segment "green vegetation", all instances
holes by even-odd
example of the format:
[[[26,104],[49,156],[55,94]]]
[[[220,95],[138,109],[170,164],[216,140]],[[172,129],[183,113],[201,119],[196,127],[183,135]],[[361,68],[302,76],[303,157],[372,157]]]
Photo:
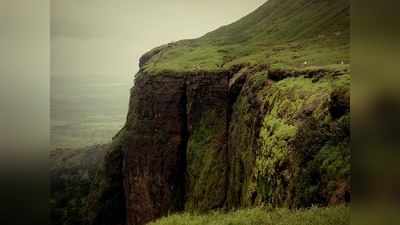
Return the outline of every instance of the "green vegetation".
[[[345,75],[334,77],[325,76],[317,81],[310,78],[300,77],[287,78],[271,85],[265,92],[264,98],[269,108],[264,119],[260,134],[261,147],[256,159],[256,169],[258,201],[270,203],[274,205],[282,205],[294,207],[308,206],[317,203],[336,202],[335,198],[344,198],[349,185],[350,169],[350,161],[348,120],[348,111],[343,111],[343,115],[338,119],[333,118],[330,111],[332,102],[332,94],[337,90],[349,90],[350,77]],[[341,107],[349,107],[348,104]]]
[[[202,117],[198,124],[194,124],[193,133],[188,143],[187,158],[187,192],[185,208],[187,210],[197,210],[202,211],[221,207],[223,203],[225,195],[225,191],[224,187],[225,179],[223,178],[225,175],[226,167],[224,162],[226,153],[224,150],[224,144],[219,142],[225,135],[224,129],[225,121],[221,120],[215,111],[207,111]]]
[[[142,66],[146,71],[156,74],[166,70],[171,71],[187,71],[227,69],[234,65],[246,63],[253,65],[267,63],[273,67],[284,68],[296,68],[308,66],[325,66],[349,63],[349,0],[330,1],[326,0],[319,0],[311,2],[307,0],[270,0],[254,12],[240,20],[228,26],[223,27],[206,35],[199,39],[181,41],[156,48],[150,53],[152,57]]]
[[[108,145],[100,145],[77,149],[56,149],[51,151],[50,157],[51,161],[50,176],[50,182],[51,186],[50,191],[50,216],[51,224],[58,225],[80,225],[87,224],[87,208],[88,196],[91,191],[91,177],[95,176],[97,170],[103,162],[103,158],[108,148]]]
[[[264,115],[262,104],[263,104],[261,92],[265,86],[267,79],[265,72],[256,72],[249,69],[247,69],[243,72],[252,74],[247,80],[242,88],[240,93],[232,106],[232,111],[231,120],[229,126],[229,154],[230,172],[229,176],[230,184],[227,195],[227,200],[226,204],[228,208],[245,207],[249,207],[254,205],[253,193],[255,192],[254,170],[255,156],[254,152],[258,149],[257,141],[259,133],[260,122]],[[261,68],[255,68],[256,71]]]
[[[345,225],[350,224],[350,208],[346,206],[334,206],[336,207],[322,208],[313,208],[301,210],[296,210],[292,211],[288,209],[274,209],[263,207],[248,209],[244,209],[228,213],[220,212],[214,212],[207,214],[192,214],[186,213],[174,215],[161,219],[148,225],[289,225]]]
[[[126,133],[125,128],[122,128],[117,135],[114,136],[113,141],[110,145],[104,157],[104,163],[98,169],[96,174],[91,182],[91,190],[89,194],[86,208],[87,212],[86,218],[87,220],[86,225],[100,225],[121,224],[125,224],[126,213],[124,192],[122,184],[122,166],[123,154],[121,148],[121,144],[126,140],[124,140]]]
[[[314,204],[326,205],[330,203],[344,202],[349,200],[350,186],[350,180],[349,113],[349,101],[350,79],[348,68],[342,65],[327,68],[313,67],[287,70],[281,69],[253,70],[246,67],[249,76],[233,106],[232,120],[230,124],[230,184],[233,188],[229,189],[226,204],[228,208],[269,204],[276,206],[303,207],[308,207]]]

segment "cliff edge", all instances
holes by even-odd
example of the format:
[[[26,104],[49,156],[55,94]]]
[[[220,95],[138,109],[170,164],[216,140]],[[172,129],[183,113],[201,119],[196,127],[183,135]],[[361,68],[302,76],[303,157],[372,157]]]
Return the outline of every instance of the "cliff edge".
[[[253,13],[235,23],[212,32],[199,39],[181,41],[156,48],[145,54],[140,60],[140,68],[132,88],[126,124],[113,141],[112,173],[104,173],[105,183],[118,185],[103,185],[101,190],[96,189],[91,201],[104,208],[91,211],[91,224],[104,224],[117,208],[105,209],[110,199],[123,197],[125,203],[126,225],[141,225],[172,212],[181,211],[203,211],[265,205],[282,206],[293,208],[344,203],[350,201],[351,194],[350,179],[350,83],[349,56],[349,0],[270,0]],[[123,195],[116,190],[123,190]]]

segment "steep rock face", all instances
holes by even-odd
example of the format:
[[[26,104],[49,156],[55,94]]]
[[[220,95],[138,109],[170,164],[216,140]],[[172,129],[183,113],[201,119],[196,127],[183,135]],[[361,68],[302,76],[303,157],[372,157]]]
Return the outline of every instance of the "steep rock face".
[[[143,224],[174,211],[186,210],[193,211],[205,211],[218,208],[234,208],[270,204],[274,206],[305,207],[314,204],[331,204],[349,201],[350,192],[349,111],[349,90],[350,78],[347,70],[323,70],[275,71],[264,65],[256,66],[241,65],[226,71],[201,71],[186,73],[165,72],[161,74],[153,74],[139,73],[131,94],[130,108],[121,148],[124,153],[123,164],[123,178],[127,209],[127,221],[129,225]]]
[[[225,192],[227,184],[226,174],[227,170],[227,146],[228,84],[229,76],[225,71],[208,73],[199,71],[191,74],[175,74],[166,72],[161,75],[155,75],[142,73],[137,76],[135,86],[132,90],[123,148],[125,153],[123,174],[126,199],[128,224],[143,224],[168,212],[186,209],[191,210],[207,210],[222,207],[225,201]]]
[[[253,67],[242,71],[237,74],[246,79],[233,103],[229,134],[229,150],[230,166],[228,195],[226,207],[243,207],[262,204],[271,204],[275,206],[304,207],[313,204],[325,204],[349,201],[350,190],[349,111],[350,103],[349,98],[350,78],[347,70],[308,70],[290,71],[263,69]]]
[[[185,80],[181,77],[167,74],[163,76],[153,76],[139,73],[131,93],[130,108],[127,120],[124,150],[125,154],[123,171],[127,210],[127,223],[131,225],[142,224],[169,212],[183,208],[185,167],[186,131],[186,124],[181,122],[186,120]]]
[[[262,90],[258,93],[263,100],[265,115],[262,119],[258,140],[258,148],[253,153],[255,160],[252,169],[254,180],[245,186],[247,200],[254,204],[267,203],[277,206],[300,207],[307,207],[313,204],[325,205],[330,203],[347,202],[350,194],[350,159],[349,140],[350,136],[349,123],[349,96],[350,78],[347,73],[336,72],[321,74],[315,72],[293,77],[288,77],[282,80],[274,82],[265,78],[267,83]],[[332,113],[335,106],[340,107],[341,114]],[[338,105],[337,98],[342,99]]]
[[[229,150],[228,154],[229,158],[229,187],[227,190],[227,197],[226,206],[230,208],[245,207],[253,205],[255,200],[255,194],[250,191],[252,185],[256,178],[254,174],[256,155],[259,145],[258,139],[261,126],[265,113],[264,102],[260,93],[267,83],[265,73],[258,76],[254,76],[258,71],[263,69],[263,67],[256,67],[254,68],[244,68],[232,78],[230,87],[231,103],[231,113],[229,127]],[[235,79],[236,75],[241,77]]]
[[[187,119],[189,139],[186,152],[187,164],[187,171],[185,208],[189,210],[200,210],[200,211],[219,208],[224,205],[226,195],[227,181],[226,177],[228,168],[227,165],[228,161],[227,156],[228,132],[228,92],[229,72],[222,71],[215,73],[192,74],[187,76]]]

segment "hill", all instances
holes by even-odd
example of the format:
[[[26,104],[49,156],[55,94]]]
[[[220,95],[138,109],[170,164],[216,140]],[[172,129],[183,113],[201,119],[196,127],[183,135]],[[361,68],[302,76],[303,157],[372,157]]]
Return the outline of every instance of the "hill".
[[[234,23],[207,34],[199,39],[181,41],[156,48],[145,55],[141,64],[144,70],[155,73],[165,70],[184,71],[227,69],[233,65],[247,63],[254,65],[268,63],[271,67],[284,68],[295,68],[307,66],[334,66],[338,64],[349,64],[350,13],[350,5],[348,0],[270,0],[254,12]]]

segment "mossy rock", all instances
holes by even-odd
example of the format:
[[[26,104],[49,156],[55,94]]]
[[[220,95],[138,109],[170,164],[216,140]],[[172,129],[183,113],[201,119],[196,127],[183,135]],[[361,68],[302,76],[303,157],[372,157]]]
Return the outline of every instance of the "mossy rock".
[[[265,93],[265,99],[268,110],[266,114],[260,134],[261,149],[257,154],[256,167],[258,201],[293,207],[303,207],[315,204],[325,204],[329,203],[339,188],[348,187],[350,174],[349,169],[350,159],[349,142],[349,122],[348,118],[349,98],[348,94],[350,78],[347,74],[339,76],[326,76],[315,82],[311,78],[302,77],[288,78],[273,84]],[[340,108],[340,110],[332,110],[333,107]],[[341,111],[339,119],[337,111]],[[344,197],[336,197],[345,201]]]

